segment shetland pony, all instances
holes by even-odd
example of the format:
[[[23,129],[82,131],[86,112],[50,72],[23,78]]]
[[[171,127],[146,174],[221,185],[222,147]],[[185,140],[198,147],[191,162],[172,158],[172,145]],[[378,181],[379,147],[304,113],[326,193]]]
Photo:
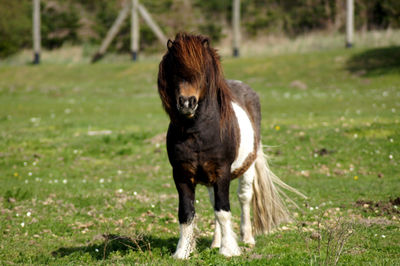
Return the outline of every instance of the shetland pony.
[[[158,89],[162,104],[170,119],[167,137],[167,150],[170,163],[173,169],[173,177],[179,196],[179,209],[180,237],[173,257],[186,260],[195,248],[194,230],[195,226],[195,188],[198,183],[208,187],[209,196],[215,212],[215,231],[211,247],[218,247],[220,253],[228,257],[240,255],[241,251],[237,243],[235,234],[232,229],[229,196],[229,188],[231,180],[239,178],[238,196],[241,207],[241,238],[244,243],[254,246],[253,227],[256,234],[268,232],[280,223],[288,220],[288,212],[279,195],[279,190],[275,184],[295,192],[297,191],[280,181],[269,169],[265,160],[261,142],[260,129],[261,116],[259,99],[256,93],[247,85],[239,81],[225,80],[216,50],[211,47],[209,39],[204,36],[178,33],[174,41],[168,40],[168,49],[159,66],[158,81]],[[251,222],[250,204],[253,208],[253,226]]]

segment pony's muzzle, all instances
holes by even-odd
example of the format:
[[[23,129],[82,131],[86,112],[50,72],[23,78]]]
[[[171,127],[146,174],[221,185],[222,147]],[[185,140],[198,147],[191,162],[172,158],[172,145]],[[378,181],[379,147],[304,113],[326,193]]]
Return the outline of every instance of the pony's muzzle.
[[[179,96],[178,99],[177,107],[179,112],[183,115],[189,118],[191,118],[193,117],[198,106],[198,102],[196,97],[194,96],[187,97],[185,96]]]

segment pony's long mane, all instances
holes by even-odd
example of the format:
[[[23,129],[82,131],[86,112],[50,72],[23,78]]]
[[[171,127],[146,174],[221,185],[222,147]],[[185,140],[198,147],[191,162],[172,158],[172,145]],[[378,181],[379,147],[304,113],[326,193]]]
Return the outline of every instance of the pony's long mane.
[[[230,121],[233,113],[232,104],[233,96],[225,80],[220,62],[220,58],[215,49],[211,47],[209,38],[201,35],[195,35],[184,33],[178,33],[173,42],[168,41],[168,51],[164,56],[159,66],[158,83],[158,90],[165,110],[170,116],[173,121],[176,117],[174,107],[176,105],[174,95],[175,86],[174,82],[174,78],[178,77],[192,83],[198,84],[202,91],[200,100],[205,100],[212,102],[217,99],[219,108],[221,132],[231,125]]]

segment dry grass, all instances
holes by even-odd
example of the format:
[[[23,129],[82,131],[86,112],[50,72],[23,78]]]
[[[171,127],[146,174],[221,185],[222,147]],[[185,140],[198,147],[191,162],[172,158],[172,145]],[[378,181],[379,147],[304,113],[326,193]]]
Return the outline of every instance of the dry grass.
[[[313,33],[302,35],[293,39],[283,36],[272,35],[266,36],[261,36],[254,39],[246,39],[243,37],[240,54],[245,57],[251,57],[269,55],[277,55],[291,53],[304,53],[314,51],[319,51],[330,50],[344,47],[345,42],[345,38],[344,34],[320,32],[313,32]],[[86,44],[81,46],[64,45],[61,49],[51,50],[46,50],[42,52],[42,61],[54,64],[66,64],[89,63],[92,55],[97,51],[97,46]],[[356,32],[354,39],[354,45],[357,47],[370,48],[400,45],[400,30],[389,30],[382,31]],[[0,65],[19,65],[28,63],[32,61],[32,51],[28,48],[19,53],[4,60],[0,61]],[[231,44],[232,42],[231,34],[227,33],[225,38],[216,46],[222,56],[230,56],[232,52]],[[121,54],[109,53],[102,60],[105,62],[128,62],[131,57],[127,54]],[[160,46],[158,52],[151,54],[140,54],[140,60],[159,60],[165,48]]]
[[[241,55],[245,56],[276,55],[291,53],[302,53],[314,51],[329,50],[345,47],[345,36],[344,34],[320,32],[315,32],[302,35],[293,39],[283,36],[269,35],[271,36],[261,36],[256,39],[242,39]],[[400,30],[392,30],[391,29],[384,31],[379,31],[359,32],[355,33],[354,40],[354,45],[357,47],[363,47],[367,48],[400,45]],[[223,40],[219,46],[220,54],[227,55],[231,55],[231,38],[229,37]]]

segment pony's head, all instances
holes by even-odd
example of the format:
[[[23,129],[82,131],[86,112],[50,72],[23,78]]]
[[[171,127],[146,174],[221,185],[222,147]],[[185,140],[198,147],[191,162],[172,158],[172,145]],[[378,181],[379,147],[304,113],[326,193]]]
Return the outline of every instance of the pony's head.
[[[225,100],[226,94],[230,95],[222,73],[219,57],[214,49],[210,47],[210,43],[209,38],[201,35],[194,35],[183,33],[178,33],[174,41],[168,40],[167,46],[168,50],[164,56],[159,66],[158,81],[158,89],[164,107],[166,111],[172,119],[183,117],[187,119],[192,119],[196,116],[196,112],[201,104],[208,99],[213,99],[217,100],[220,106],[226,106]],[[225,116],[225,107],[220,109],[222,118]],[[225,94],[221,93],[221,89],[227,91]]]

